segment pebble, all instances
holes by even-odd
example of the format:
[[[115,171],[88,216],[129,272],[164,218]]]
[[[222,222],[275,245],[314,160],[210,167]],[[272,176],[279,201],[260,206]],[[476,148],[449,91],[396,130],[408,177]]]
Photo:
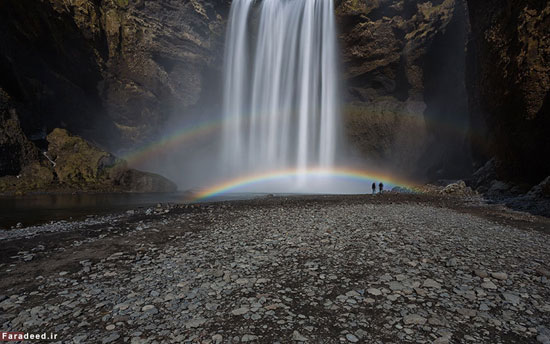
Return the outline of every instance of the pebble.
[[[441,288],[441,284],[432,279],[428,279],[424,281],[423,286],[423,287],[428,288],[434,288],[439,289]]]
[[[245,307],[241,307],[241,308],[236,309],[232,311],[232,314],[237,316],[239,315],[243,315],[249,312],[249,309]]]
[[[117,332],[113,333],[108,336],[103,338],[102,341],[103,344],[111,343],[115,341],[120,338],[120,336]]]
[[[309,340],[297,331],[294,331],[292,335],[292,338],[294,341],[298,341],[305,342]]]
[[[374,288],[370,288],[366,291],[370,294],[376,296],[382,295],[382,291],[381,293],[380,289]]]
[[[487,278],[489,275],[486,271],[482,270],[476,270],[475,269],[474,274],[477,276],[481,278]]]
[[[346,335],[346,339],[350,342],[355,343],[359,341],[359,340],[355,335],[347,333],[349,334]]]
[[[371,204],[360,201],[331,203],[280,201],[275,196],[269,207],[195,205],[181,212],[164,213],[164,208],[154,210],[155,217],[136,216],[129,225],[125,215],[86,222],[80,228],[77,222],[64,226],[21,229],[22,233],[40,234],[50,228],[101,234],[61,240],[57,247],[67,251],[67,258],[78,251],[74,272],[56,270],[27,284],[28,289],[4,289],[0,298],[0,318],[5,328],[35,327],[54,332],[82,343],[151,343],[174,342],[235,343],[276,342],[379,343],[382,339],[396,343],[506,342],[505,334],[512,333],[522,342],[547,341],[548,333],[538,325],[550,323],[550,303],[546,301],[550,284],[539,270],[549,265],[550,244],[545,234],[535,231],[525,231],[471,214],[423,204]],[[24,259],[37,252],[30,247],[15,253],[12,262],[0,266],[2,276],[23,272],[38,275]],[[43,248],[31,261],[49,263],[62,252]],[[514,270],[513,278],[501,271],[504,265]],[[0,231],[0,241],[12,239]],[[90,248],[105,247],[94,254]],[[147,208],[134,213],[145,215]],[[459,253],[460,257],[449,257],[450,253]]]
[[[491,273],[491,276],[496,279],[499,280],[505,280],[509,277],[508,276],[506,273],[502,272],[499,272],[495,273]]]
[[[483,288],[492,290],[496,290],[497,288],[497,286],[491,281],[487,281],[481,284],[482,289]]]
[[[427,319],[417,314],[408,314],[410,315],[406,315],[403,319],[404,324],[407,325],[423,325],[426,323]]]

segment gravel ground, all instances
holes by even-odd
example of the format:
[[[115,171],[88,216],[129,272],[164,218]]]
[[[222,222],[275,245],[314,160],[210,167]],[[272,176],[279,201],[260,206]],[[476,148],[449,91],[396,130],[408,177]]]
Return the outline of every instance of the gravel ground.
[[[55,332],[62,343],[289,343],[298,342],[321,343],[550,343],[550,220],[461,200],[385,195],[377,196],[268,198],[260,200],[197,205],[156,207],[74,223],[61,222],[32,228],[0,233],[0,331]]]

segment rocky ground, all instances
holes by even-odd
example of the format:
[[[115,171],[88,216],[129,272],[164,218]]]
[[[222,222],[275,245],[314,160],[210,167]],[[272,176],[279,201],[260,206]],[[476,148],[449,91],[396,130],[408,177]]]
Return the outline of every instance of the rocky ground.
[[[517,343],[550,342],[550,220],[482,204],[475,200],[408,195],[270,198],[258,200],[195,205],[165,206],[69,223],[54,223],[38,227],[0,232],[0,321],[2,330],[57,333],[63,343],[235,343],[239,342],[264,343],[403,343]]]

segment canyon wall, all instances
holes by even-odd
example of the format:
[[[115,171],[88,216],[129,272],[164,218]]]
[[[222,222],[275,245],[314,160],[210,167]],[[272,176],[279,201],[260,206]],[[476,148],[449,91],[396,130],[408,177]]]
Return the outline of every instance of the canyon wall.
[[[471,167],[467,132],[468,126],[467,97],[465,85],[465,51],[469,27],[466,5],[462,0],[424,1],[369,1],[343,0],[337,5],[337,14],[340,22],[346,89],[346,119],[348,134],[352,143],[361,151],[361,155],[377,163],[383,163],[400,173],[431,179],[458,177],[468,173]]]
[[[472,31],[468,51],[468,77],[469,107],[472,124],[471,133],[475,159],[479,166],[494,156],[496,178],[516,182],[538,183],[550,174],[550,101],[550,2],[541,0],[492,0],[482,1],[468,0]]]
[[[499,178],[534,183],[549,174],[549,107],[549,4],[542,1],[524,0],[520,1],[412,0],[336,0],[343,65],[342,91],[348,137],[358,156],[389,167],[406,175],[429,179],[464,177],[496,155]],[[14,175],[32,160],[44,163],[40,149],[47,150],[47,135],[57,128],[63,128],[106,150],[128,149],[154,139],[171,120],[213,111],[219,107],[224,38],[230,0],[135,0],[3,0],[0,4],[0,87],[4,109],[2,115],[0,175]]]
[[[159,129],[177,111],[184,113],[201,101],[201,97],[211,92],[206,85],[212,74],[219,70],[227,12],[229,4],[227,0],[191,1],[164,0],[160,1],[107,0],[103,1],[81,0],[5,0],[0,3],[0,86],[18,102],[25,105],[26,109],[20,112],[20,121],[25,132],[34,139],[46,136],[54,127],[63,127],[109,148],[117,148],[144,141],[158,134]]]

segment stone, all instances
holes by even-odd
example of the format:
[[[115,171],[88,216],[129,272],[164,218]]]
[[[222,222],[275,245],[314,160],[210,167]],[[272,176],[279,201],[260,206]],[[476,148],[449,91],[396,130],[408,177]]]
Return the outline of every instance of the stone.
[[[502,272],[499,272],[495,273],[491,273],[491,276],[496,279],[499,280],[505,280],[509,277],[508,276],[506,273]]]
[[[114,332],[108,336],[103,338],[102,341],[103,344],[111,343],[115,341],[120,338],[120,335],[118,333]]]
[[[481,287],[485,289],[494,290],[498,289],[497,288],[497,286],[491,281],[486,281],[480,285],[482,286]]]
[[[521,299],[520,298],[518,295],[506,292],[502,293],[502,295],[506,301],[515,305],[519,304]]]
[[[153,314],[157,314],[158,313],[158,309],[153,305],[147,305],[142,307],[142,312]]]
[[[452,258],[448,260],[446,264],[447,267],[454,267],[458,265],[458,260],[456,258]],[[466,187],[465,185],[464,183],[464,187]]]
[[[240,316],[238,315],[243,315],[249,312],[249,308],[245,307],[240,307],[242,308],[234,309],[232,312],[233,315]]]
[[[426,323],[427,319],[417,314],[408,314],[410,315],[406,315],[403,319],[404,324],[407,325],[423,325]]]
[[[346,338],[349,342],[353,343],[357,343],[359,340],[355,335],[351,334],[347,333],[349,334],[346,334]]]
[[[374,288],[370,288],[366,291],[370,294],[376,296],[382,295],[382,291],[381,293],[380,289]]]
[[[259,337],[254,335],[246,334],[242,337],[241,341],[244,342],[256,341]]]
[[[296,341],[305,342],[309,340],[297,331],[296,330],[293,332],[292,339],[292,340]]]
[[[197,328],[201,326],[207,322],[207,320],[203,318],[194,318],[187,322],[186,325],[187,328]]]
[[[441,288],[441,284],[432,279],[426,279],[424,283],[423,282],[423,287],[428,288],[434,288],[439,289]]]
[[[474,274],[477,276],[481,278],[487,278],[489,276],[487,272],[483,270],[476,270],[475,269]]]
[[[477,311],[473,309],[464,308],[461,308],[457,309],[457,312],[462,315],[466,317],[474,317],[477,315]]]
[[[115,325],[111,324],[106,326],[106,330],[110,331],[115,329],[116,327]]]
[[[212,341],[217,344],[218,344],[222,343],[223,339],[223,336],[219,334],[216,334],[212,336]]]

